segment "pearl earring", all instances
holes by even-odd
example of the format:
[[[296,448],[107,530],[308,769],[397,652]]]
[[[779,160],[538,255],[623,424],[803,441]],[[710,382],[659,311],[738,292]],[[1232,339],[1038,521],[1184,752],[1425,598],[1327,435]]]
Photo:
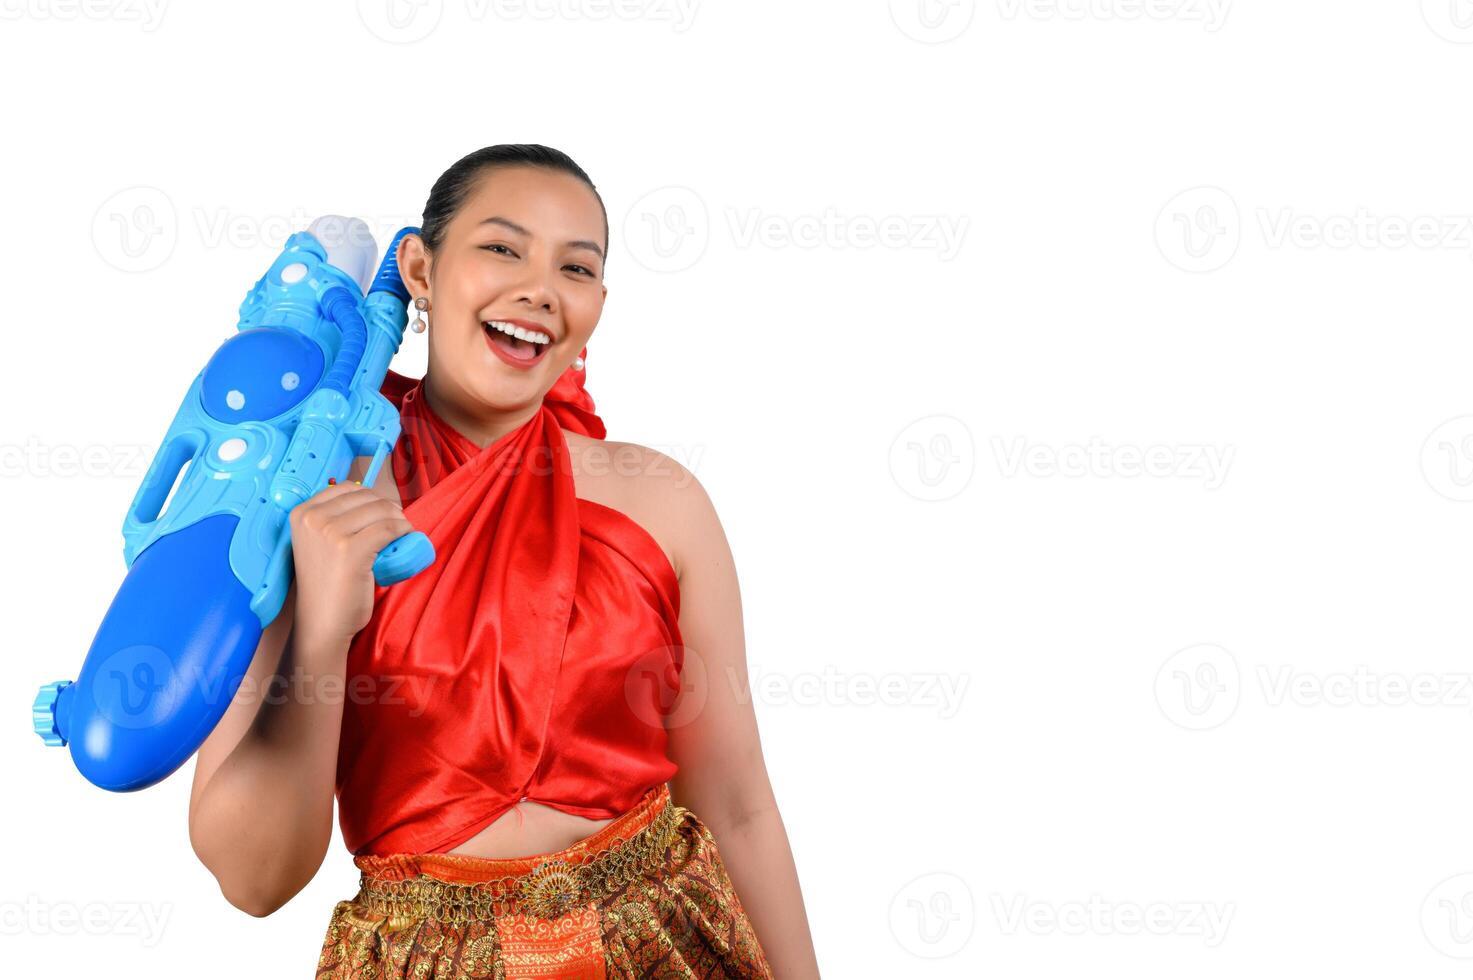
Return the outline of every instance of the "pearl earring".
[[[417,312],[416,316],[411,322],[410,326],[413,331],[417,333],[423,333],[427,327],[427,321],[425,314],[429,304],[427,297],[419,297],[414,300],[414,307]]]
[[[572,366],[575,371],[582,371],[585,366],[585,359],[580,355],[575,357],[572,363]]]

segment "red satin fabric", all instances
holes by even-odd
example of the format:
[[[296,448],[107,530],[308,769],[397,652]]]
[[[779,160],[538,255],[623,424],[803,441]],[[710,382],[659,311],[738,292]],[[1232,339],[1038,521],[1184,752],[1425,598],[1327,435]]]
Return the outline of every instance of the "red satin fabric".
[[[337,776],[340,827],[353,854],[443,853],[465,842],[524,797],[582,817],[611,818],[635,806],[648,789],[669,779],[678,769],[667,755],[663,719],[677,688],[682,660],[678,581],[662,549],[642,527],[619,511],[576,496],[563,428],[601,438],[605,432],[579,377],[567,371],[528,422],[482,449],[435,415],[422,396],[422,382],[389,371],[381,391],[401,408],[402,433],[391,459],[406,518],[435,544],[436,562],[413,578],[376,590],[373,617],[350,645]]]

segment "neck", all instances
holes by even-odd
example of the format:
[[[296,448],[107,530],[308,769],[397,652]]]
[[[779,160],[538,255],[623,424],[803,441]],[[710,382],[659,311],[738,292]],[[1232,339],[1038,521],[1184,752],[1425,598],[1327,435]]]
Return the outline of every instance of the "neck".
[[[460,410],[453,404],[441,398],[427,373],[423,382],[422,394],[430,408],[436,415],[482,449],[524,425],[537,414],[541,407],[541,402],[513,410],[492,410],[486,413],[470,415]]]

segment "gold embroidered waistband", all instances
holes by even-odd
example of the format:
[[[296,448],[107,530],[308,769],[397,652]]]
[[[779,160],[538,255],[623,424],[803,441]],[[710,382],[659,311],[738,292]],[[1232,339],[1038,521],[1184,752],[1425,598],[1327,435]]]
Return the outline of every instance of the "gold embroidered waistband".
[[[522,912],[539,918],[556,919],[573,908],[594,902],[612,893],[660,862],[677,834],[684,808],[669,800],[647,826],[578,862],[555,856],[538,864],[526,873],[473,882],[448,882],[423,873],[414,878],[392,881],[361,875],[360,891],[355,901],[371,915],[399,918],[432,918],[448,924],[495,918]]]

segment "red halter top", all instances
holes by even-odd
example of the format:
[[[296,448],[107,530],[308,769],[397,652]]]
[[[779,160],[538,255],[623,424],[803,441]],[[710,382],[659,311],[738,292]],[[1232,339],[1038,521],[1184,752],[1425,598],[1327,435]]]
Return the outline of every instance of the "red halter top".
[[[531,420],[482,449],[431,412],[418,381],[389,370],[381,391],[401,408],[402,433],[391,458],[406,518],[433,541],[437,560],[417,576],[376,590],[373,617],[349,646],[336,783],[342,839],[353,854],[442,853],[466,841],[524,798],[591,819],[617,817],[678,770],[666,753],[665,719],[677,689],[682,661],[678,582],[667,557],[652,536],[623,512],[576,496],[563,428],[602,439],[605,431],[578,374],[565,372]]]

